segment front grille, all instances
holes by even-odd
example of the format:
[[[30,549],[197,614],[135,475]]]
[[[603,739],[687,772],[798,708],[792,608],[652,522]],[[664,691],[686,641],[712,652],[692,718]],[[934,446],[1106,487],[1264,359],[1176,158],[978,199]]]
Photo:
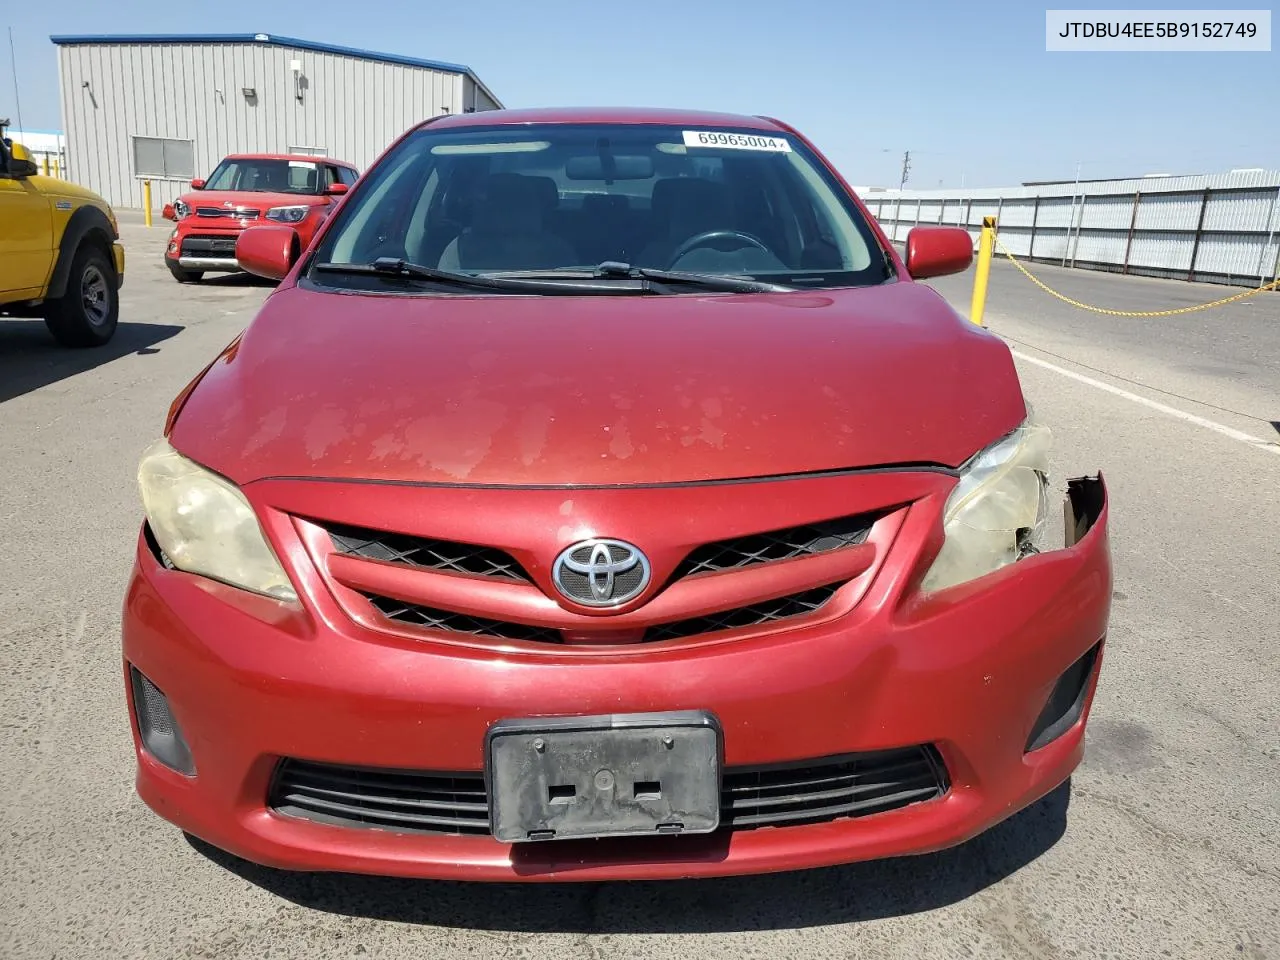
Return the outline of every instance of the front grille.
[[[669,640],[724,630],[744,628],[798,617],[816,611],[826,604],[838,589],[840,583],[816,588],[780,598],[713,614],[655,626],[646,631],[644,639],[648,641]]]
[[[756,768],[727,768],[722,779],[721,828],[733,830],[820,823],[886,812],[943,796],[948,788],[947,772],[938,752],[931,745]],[[282,814],[334,825],[383,829],[397,832],[489,836],[488,801],[484,777],[478,773],[452,774],[350,767],[286,759],[279,766],[267,803]]]
[[[864,514],[706,544],[693,550],[677,568],[671,579],[738,568],[760,563],[774,562],[833,551],[865,542],[878,515]]]
[[[271,790],[269,805],[280,813],[304,819],[352,827],[371,827],[398,831],[456,835],[489,834],[488,804],[483,776],[472,774],[455,775],[355,768],[291,760],[282,762]]]
[[[688,637],[717,631],[750,627],[794,618],[816,611],[829,601],[841,584],[834,584],[771,600],[708,615],[650,627],[646,629],[640,642],[654,642]],[[563,636],[555,629],[476,617],[414,604],[375,594],[364,594],[371,604],[388,619],[430,629],[498,639],[554,643],[563,643]]]
[[[261,212],[257,209],[247,208],[217,207],[198,207],[195,212],[199,218],[208,219],[219,219],[223,218],[234,219],[255,220],[259,218]]]
[[[351,556],[393,563],[401,563],[449,572],[527,582],[531,579],[514,558],[499,549],[415,536],[383,532],[355,527],[331,525],[327,528],[337,552]]]
[[[559,631],[552,629],[470,616],[407,603],[391,598],[374,595],[366,595],[370,602],[382,615],[392,620],[430,629],[498,639],[556,643],[563,642]]]

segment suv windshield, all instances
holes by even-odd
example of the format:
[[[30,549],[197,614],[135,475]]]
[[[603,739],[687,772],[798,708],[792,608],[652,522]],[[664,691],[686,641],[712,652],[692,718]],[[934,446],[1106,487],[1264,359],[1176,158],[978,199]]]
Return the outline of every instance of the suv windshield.
[[[394,148],[367,177],[310,259],[310,281],[327,285],[406,288],[404,264],[457,274],[568,280],[572,276],[632,278],[646,270],[759,280],[778,289],[853,286],[881,283],[893,275],[866,219],[818,159],[797,140],[750,129],[699,129],[643,124],[530,124],[449,130],[419,129]],[[398,283],[384,276],[342,265],[400,265]]]
[[[319,194],[321,190],[321,179],[317,163],[298,160],[228,158],[221,162],[206,182],[205,189],[210,190],[307,194]]]

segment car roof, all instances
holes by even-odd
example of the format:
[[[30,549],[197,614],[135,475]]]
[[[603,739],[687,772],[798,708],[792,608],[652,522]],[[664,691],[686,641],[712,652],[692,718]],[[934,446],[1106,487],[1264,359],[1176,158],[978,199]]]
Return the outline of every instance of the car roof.
[[[268,160],[285,160],[315,163],[328,163],[356,169],[351,162],[323,156],[265,153],[236,153],[226,155],[223,159],[238,160],[263,159]]]
[[[590,123],[595,124],[659,124],[690,127],[732,127],[776,133],[790,132],[778,122],[764,117],[705,111],[633,107],[620,108],[598,107],[575,107],[571,108],[535,108],[483,111],[440,117],[428,122],[433,129],[444,128],[535,123],[564,124]]]

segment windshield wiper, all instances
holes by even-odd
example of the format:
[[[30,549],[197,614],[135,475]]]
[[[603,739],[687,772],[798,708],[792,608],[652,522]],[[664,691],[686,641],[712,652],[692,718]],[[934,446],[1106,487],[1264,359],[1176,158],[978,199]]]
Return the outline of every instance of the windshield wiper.
[[[793,292],[795,288],[783,285],[741,277],[681,271],[674,271],[640,267],[635,267],[630,264],[612,261],[605,261],[597,266],[594,273],[596,277],[641,278],[667,284],[689,284],[701,286],[714,291],[776,293]]]
[[[556,280],[478,275],[426,266],[399,258],[382,257],[366,264],[327,262],[314,264],[314,270],[341,274],[395,277],[483,289],[514,292],[561,293],[591,293],[614,294],[630,291],[612,284],[593,282],[592,278],[581,280]],[[638,289],[633,292],[646,292]]]

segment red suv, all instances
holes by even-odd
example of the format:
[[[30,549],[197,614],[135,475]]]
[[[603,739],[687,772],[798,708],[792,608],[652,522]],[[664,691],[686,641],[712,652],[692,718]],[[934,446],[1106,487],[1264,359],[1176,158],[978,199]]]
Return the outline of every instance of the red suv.
[[[165,254],[165,263],[178,282],[197,282],[205,272],[236,272],[241,269],[235,257],[235,242],[245,227],[265,221],[291,225],[297,233],[303,250],[340,196],[358,180],[358,169],[344,161],[301,155],[252,154],[227,156],[207,180],[192,180],[193,191],[164,206],[163,217],[177,221]]]
[[[593,109],[482,112],[426,121],[398,141],[357,184],[301,257],[290,225],[253,226],[237,243],[246,270],[283,280],[248,327],[179,396],[138,470],[144,513],[123,619],[123,660],[143,799],[180,828],[239,856],[276,867],[494,881],[639,879],[756,873],[929,851],[960,843],[1056,789],[1079,763],[1107,633],[1112,583],[1102,476],[1049,481],[1049,431],[1030,414],[1007,343],[960,316],[921,279],[966,269],[973,243],[964,229],[917,226],[899,254],[830,163],[799,132],[776,120],[708,113]],[[1065,542],[1050,543],[1051,490],[1066,500]]]

